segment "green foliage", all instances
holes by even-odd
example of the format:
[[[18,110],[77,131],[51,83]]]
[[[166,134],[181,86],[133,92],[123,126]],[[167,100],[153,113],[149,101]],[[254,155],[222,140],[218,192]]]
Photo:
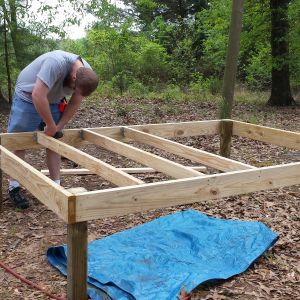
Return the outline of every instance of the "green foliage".
[[[111,80],[112,84],[113,87],[118,89],[121,95],[123,95],[124,92],[127,91],[130,84],[132,80],[132,77],[130,73],[125,71],[121,71],[117,73],[117,74],[113,76]]]
[[[245,11],[243,21],[244,25],[241,37],[240,64],[239,74],[241,81],[245,82],[250,88],[259,89],[265,89],[270,87],[271,79],[271,69],[272,65],[271,54],[270,37],[271,31],[270,16],[269,1],[256,1],[254,2],[249,0],[245,2]]]
[[[40,54],[58,48],[78,54],[85,58],[99,75],[101,80],[98,90],[101,95],[114,97],[119,94],[135,97],[159,99],[163,103],[172,103],[172,101],[200,101],[204,99],[215,99],[221,92],[228,38],[232,0],[190,0],[178,2],[177,0],[127,0],[121,1],[128,6],[116,6],[108,0],[75,1],[71,0],[62,0],[56,5],[50,1],[42,2],[39,12],[45,17],[42,23],[29,13],[32,1],[0,1],[0,27],[3,28],[3,16],[17,16],[7,26],[9,42],[9,66],[14,82],[21,69]],[[237,78],[241,85],[257,91],[270,89],[272,63],[270,41],[271,26],[269,0],[255,1],[245,0],[244,5],[243,26]],[[300,0],[290,1],[289,10],[290,33],[289,38],[290,55],[289,60],[292,86],[298,86],[300,81]],[[96,19],[89,29],[86,38],[78,40],[57,40],[48,37],[50,33],[60,37],[64,36],[63,29],[53,24],[57,10],[64,4],[67,23],[79,23],[79,17],[75,13],[75,9],[81,8],[81,17],[86,13],[92,14]],[[5,65],[3,62],[0,66],[0,79],[2,91],[6,86],[6,72]],[[3,54],[3,32],[0,38],[0,50]],[[237,95],[237,101],[244,101],[242,96]]]
[[[167,81],[169,76],[169,71],[170,67],[168,61],[169,61],[169,57],[164,47],[156,43],[149,41],[145,40],[143,44],[141,45],[140,50],[138,54],[137,61],[139,70],[138,71],[139,78],[144,84],[148,85],[152,84],[156,84],[161,81]]]
[[[270,48],[265,47],[256,52],[258,53],[253,53],[251,59],[248,64],[244,68],[246,81],[249,87],[253,89],[258,89],[260,90],[265,89],[270,86],[271,82],[271,65],[272,65],[270,53]]]
[[[228,39],[229,28],[231,9],[231,0],[214,0],[210,2],[209,9],[201,11],[197,16],[198,21],[200,30],[204,32],[206,37],[203,43],[203,55],[200,60],[200,65],[199,70],[206,76],[214,76],[219,78],[223,75]]]
[[[138,19],[144,27],[148,26],[153,22],[156,17],[161,16],[163,20],[169,23],[174,23],[179,22],[185,19],[192,19],[195,14],[203,9],[207,8],[209,1],[205,0],[187,0],[178,2],[178,0],[124,0],[123,2],[133,8],[138,15]],[[126,8],[122,10],[125,12],[132,12]]]
[[[217,94],[221,92],[222,85],[222,81],[216,77],[211,77],[205,78],[200,72],[194,74],[194,78],[190,85],[191,91],[195,94],[200,93],[198,94],[202,94],[209,93],[213,95]]]

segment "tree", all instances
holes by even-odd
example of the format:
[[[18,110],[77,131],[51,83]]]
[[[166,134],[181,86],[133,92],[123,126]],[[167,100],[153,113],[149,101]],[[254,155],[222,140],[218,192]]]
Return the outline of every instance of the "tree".
[[[245,0],[232,0],[232,9],[229,38],[224,76],[223,82],[222,101],[219,113],[221,119],[226,118],[231,118],[231,114],[234,100],[234,93],[236,77],[237,70],[238,64],[238,58],[240,46],[240,36],[242,28],[243,6]],[[222,156],[229,157],[230,155],[230,148],[232,132],[232,122],[222,122],[221,130],[220,149],[220,153]]]
[[[130,15],[135,17],[146,27],[154,21],[156,17],[162,17],[166,21],[172,23],[189,18],[193,18],[200,10],[208,8],[208,2],[210,1],[204,0],[144,0],[124,0],[124,2],[127,6],[123,11]]]
[[[293,104],[294,100],[291,93],[290,81],[289,58],[289,43],[288,39],[289,29],[288,10],[289,0],[270,0],[271,18],[271,37],[272,59],[272,78],[271,95],[268,103],[273,106],[288,106]]]
[[[46,3],[40,3],[39,13],[45,16],[44,20],[38,21],[34,13],[30,13],[30,9],[34,0],[0,0],[0,27],[1,31],[0,42],[0,52],[4,59],[4,63],[0,65],[0,97],[4,102],[7,94],[9,99],[11,99],[12,82],[14,82],[20,70],[42,53],[52,50],[57,47],[56,41],[47,37],[50,33],[55,33],[63,37],[64,31],[62,27],[52,25],[56,13],[60,8],[62,0],[55,5],[51,5]],[[67,24],[77,22],[76,16],[70,16],[70,12],[65,12],[66,16],[69,14],[69,17],[65,18],[64,25]],[[80,6],[84,0],[77,1],[69,0],[65,0],[64,4],[68,3],[76,7]]]
[[[232,0],[232,10],[230,28],[229,35],[229,39],[227,52],[225,69],[223,83],[223,90],[222,94],[223,102],[222,102],[219,114],[220,118],[231,118],[231,113],[233,105],[234,97],[234,92],[236,77],[238,62],[238,58],[240,46],[240,36],[242,28],[243,8],[244,0]]]

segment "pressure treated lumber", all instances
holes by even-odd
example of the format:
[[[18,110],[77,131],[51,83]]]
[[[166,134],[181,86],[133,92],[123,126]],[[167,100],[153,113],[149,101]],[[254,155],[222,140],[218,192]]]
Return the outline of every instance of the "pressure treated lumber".
[[[28,190],[41,202],[63,219],[66,222],[68,222],[69,207],[68,206],[68,198],[73,195],[67,191],[63,188],[55,183],[50,179],[44,175],[27,163],[8,150],[1,146],[0,145],[1,163],[1,169],[7,174],[13,178],[17,180]]]
[[[167,138],[180,137],[194,136],[205,135],[210,135],[219,134],[219,130],[220,120],[210,120],[206,121],[198,121],[175,123],[154,124],[136,125],[132,125],[128,127],[152,134]],[[87,128],[94,132],[102,134],[110,137],[116,139],[121,139],[122,137],[119,132],[116,131],[117,128],[120,130],[121,126],[112,128],[110,132],[108,128]]]
[[[145,132],[167,138],[184,137],[206,135],[210,135],[219,134],[220,127],[220,120],[209,120],[205,121],[198,121],[186,122],[174,123],[156,124],[138,125],[128,126],[128,127]]]
[[[203,164],[214,168],[218,170],[227,171],[238,170],[251,169],[256,168],[247,164],[239,162],[226,158],[201,150],[194,148],[172,141],[130,128],[124,126],[124,136],[133,140],[150,145],[155,147],[177,155]]]
[[[100,160],[96,158],[62,142],[51,137],[46,136],[44,133],[38,132],[37,135],[37,142],[47,148],[83,166],[92,171],[96,174],[109,181],[119,186],[123,186],[139,184],[144,182]]]
[[[60,171],[60,175],[89,175],[94,174],[94,173],[87,169],[81,168],[75,168],[73,169],[61,169]],[[140,167],[138,168],[118,168],[118,170],[120,170],[129,174],[146,173],[151,173],[158,172],[152,168],[144,167]],[[188,166],[186,167],[197,171],[201,171],[206,172],[207,168],[203,166],[194,167],[192,166]],[[49,170],[45,169],[41,169],[41,173],[45,175],[49,175]]]
[[[155,124],[139,125],[134,125],[130,127],[161,136],[166,138],[205,135],[219,134],[219,128],[220,120],[210,120],[208,121],[199,121],[176,123]],[[10,150],[21,150],[41,148],[34,138],[35,132],[29,132],[27,133],[2,133],[0,136],[3,137],[2,144],[4,147]],[[82,141],[80,134],[81,130],[80,129],[63,129],[64,137],[60,140],[70,145],[77,146],[87,142]],[[86,128],[93,131],[118,140],[124,140],[124,137],[120,133],[121,126],[114,126],[112,127]]]
[[[233,121],[233,135],[235,135],[252,139],[264,142],[281,146],[292,149],[300,150],[300,132],[294,132],[272,128],[264,126],[256,125],[238,121]]]
[[[111,190],[93,191],[76,195],[77,206],[76,211],[77,221],[85,221],[105,217],[121,215],[150,209],[154,209],[203,201],[264,190],[294,185],[300,183],[300,162],[278,166],[265,167],[258,169],[236,171],[194,178],[172,180],[170,181],[146,184],[138,186],[126,187],[122,187]]]
[[[153,168],[172,177],[177,178],[182,178],[195,177],[200,176],[204,174],[194,170],[190,169],[179,164],[145,151],[110,138],[87,130],[82,130],[82,137],[89,142],[97,145],[126,157],[140,163]]]
[[[2,138],[2,145],[6,148],[12,151],[14,150],[18,150],[35,149],[43,147],[37,143],[35,138],[36,132],[26,132],[24,133],[10,133],[0,134]],[[80,130],[78,129],[69,129],[63,131],[64,135],[61,141],[65,142],[72,145],[77,145],[82,144],[82,140],[80,137]]]
[[[81,223],[69,224],[67,226],[68,245],[67,256],[67,269],[68,273],[67,278],[67,300],[87,300],[87,247],[88,237],[87,226],[87,222],[79,222]]]

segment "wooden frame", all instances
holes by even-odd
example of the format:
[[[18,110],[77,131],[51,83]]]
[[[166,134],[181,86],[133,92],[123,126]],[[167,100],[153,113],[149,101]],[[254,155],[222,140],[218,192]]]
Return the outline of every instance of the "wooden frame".
[[[6,134],[0,134],[0,180],[2,181],[2,171],[16,179],[38,199],[68,224],[68,299],[77,300],[86,300],[87,254],[87,221],[109,216],[115,216],[144,210],[202,201],[263,190],[300,184],[300,162],[258,168],[229,158],[228,150],[231,142],[231,134],[281,146],[300,150],[300,133],[259,126],[233,120],[213,120],[178,123],[156,124],[64,130],[64,137],[59,140],[46,136],[41,132]],[[42,172],[37,170],[13,154],[12,150],[38,148],[41,147],[48,148],[78,163],[86,169],[79,169],[78,174],[96,174],[118,186],[104,190],[89,191],[67,190],[55,184]],[[173,178],[172,179],[154,183],[145,183],[132,175],[136,170],[118,169],[75,148],[82,144],[93,144],[126,157],[146,166],[148,168],[138,168],[137,172],[148,172],[159,171]],[[220,135],[220,150],[221,156],[181,144],[169,138],[199,136],[201,135]],[[197,168],[184,166],[126,143],[132,141],[146,144],[205,165]],[[204,175],[205,166],[215,168],[218,174]],[[2,195],[0,195],[0,208],[2,204]],[[69,170],[72,175],[77,170]]]

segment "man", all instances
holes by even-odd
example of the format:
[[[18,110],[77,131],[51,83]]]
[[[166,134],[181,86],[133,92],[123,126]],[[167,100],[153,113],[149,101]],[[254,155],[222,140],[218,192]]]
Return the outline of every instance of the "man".
[[[44,133],[49,136],[55,136],[56,133],[62,130],[67,123],[77,111],[83,98],[90,95],[97,87],[99,81],[97,76],[88,63],[79,56],[71,53],[58,50],[43,54],[36,59],[22,70],[17,80],[11,111],[8,124],[8,133],[35,131],[44,123]],[[28,202],[20,190],[20,183],[10,178],[9,183],[9,194],[10,198],[17,208],[25,209],[29,206]],[[59,185],[60,183],[60,156],[47,148],[46,153],[46,159],[50,174],[50,178]],[[68,104],[63,111],[61,101],[66,96],[71,96]],[[25,156],[25,150],[18,150],[14,153],[23,160]]]

